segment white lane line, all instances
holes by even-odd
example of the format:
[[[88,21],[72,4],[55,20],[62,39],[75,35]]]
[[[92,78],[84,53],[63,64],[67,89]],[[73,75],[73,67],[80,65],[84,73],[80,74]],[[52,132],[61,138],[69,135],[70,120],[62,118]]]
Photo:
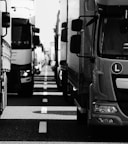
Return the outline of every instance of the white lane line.
[[[34,88],[57,88],[57,85],[56,84],[52,85],[47,83],[46,81],[44,84],[34,84]]]
[[[2,116],[1,114],[1,119],[39,119],[44,120],[48,119],[53,120],[75,120],[77,119],[76,112],[77,109],[76,106],[70,107],[72,106],[56,106],[58,107],[54,106],[7,106],[4,110]]]
[[[48,108],[46,107],[41,107],[41,113],[47,114],[46,113],[48,112]]]
[[[43,87],[46,91],[47,89],[47,81],[48,69],[46,65],[45,70],[45,72],[44,77],[45,75],[44,79],[44,83]]]
[[[62,96],[62,92],[33,92],[33,95],[43,95],[48,96],[46,95],[58,96]]]
[[[47,81],[48,69],[47,65],[45,69],[45,72],[44,77],[45,75],[44,80],[44,81],[48,82]]]
[[[44,84],[43,89],[47,90],[47,85],[45,85]]]
[[[47,98],[43,98],[42,101],[44,103],[48,103],[48,99]]]
[[[44,82],[44,85],[47,85],[47,82]]]
[[[47,133],[47,122],[46,121],[43,121],[39,122],[39,133]]]

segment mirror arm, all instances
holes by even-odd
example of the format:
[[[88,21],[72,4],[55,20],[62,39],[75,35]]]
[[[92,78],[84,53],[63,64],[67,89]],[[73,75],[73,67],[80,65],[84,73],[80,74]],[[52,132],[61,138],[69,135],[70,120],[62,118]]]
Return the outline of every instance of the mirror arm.
[[[79,19],[87,17],[98,17],[95,15],[83,15],[79,16]]]

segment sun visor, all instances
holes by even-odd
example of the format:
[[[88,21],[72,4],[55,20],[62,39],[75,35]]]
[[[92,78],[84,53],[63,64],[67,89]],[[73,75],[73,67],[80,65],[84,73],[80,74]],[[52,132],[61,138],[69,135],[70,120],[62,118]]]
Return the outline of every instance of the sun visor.
[[[118,6],[121,5],[119,6],[123,5],[121,6],[128,5],[128,0],[95,0],[96,3],[100,5],[113,6]]]

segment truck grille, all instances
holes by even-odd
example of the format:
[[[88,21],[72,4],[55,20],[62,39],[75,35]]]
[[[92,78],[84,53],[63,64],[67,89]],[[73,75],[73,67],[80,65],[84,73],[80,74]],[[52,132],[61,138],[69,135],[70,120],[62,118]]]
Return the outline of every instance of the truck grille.
[[[121,89],[117,88],[116,83],[116,78],[128,78],[128,75],[114,75],[113,73],[112,77],[113,85],[114,89],[118,104],[123,113],[128,116],[128,89]]]

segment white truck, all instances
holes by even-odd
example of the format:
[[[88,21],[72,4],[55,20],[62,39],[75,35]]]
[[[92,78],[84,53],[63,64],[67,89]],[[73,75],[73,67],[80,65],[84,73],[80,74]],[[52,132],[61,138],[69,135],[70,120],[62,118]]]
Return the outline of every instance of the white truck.
[[[88,125],[128,125],[128,63],[128,1],[126,0],[66,0],[65,3],[62,2],[65,7],[66,20],[64,23],[60,21],[63,25],[63,28],[61,34],[61,40],[65,45],[65,50],[66,56],[64,62],[59,64],[60,69],[62,72],[62,88],[64,97],[68,98],[70,95],[77,107],[77,119],[84,122]],[[60,15],[64,9],[60,10]],[[60,54],[63,55],[63,52]],[[62,47],[59,49],[63,49]]]
[[[39,36],[37,36],[34,34],[38,32],[36,32],[35,23],[35,16],[33,10],[34,12],[33,8],[32,11],[27,4],[29,3],[31,6],[31,2],[33,5],[33,1],[28,1],[25,3],[21,1],[19,1],[20,3],[20,5],[18,5],[17,1],[13,1],[13,3],[11,3],[12,12],[11,13],[11,19],[12,23],[11,28],[12,29],[11,36],[12,34],[11,41],[12,50],[11,63],[11,70],[9,74],[8,75],[8,90],[10,94],[16,94],[21,95],[26,94],[30,96],[32,96],[33,91],[34,77],[34,70],[33,57],[33,53],[36,43],[39,43]],[[24,10],[24,14],[23,12]]]
[[[34,66],[35,74],[40,74],[41,70],[42,72],[42,67],[44,66],[45,62],[45,58],[43,49],[43,45],[41,44],[37,46],[36,47],[34,51]]]
[[[55,65],[54,69],[56,82],[59,89],[61,90],[62,88],[62,72],[65,72],[65,68],[67,56],[67,50],[66,46],[67,48],[67,43],[63,40],[62,33],[66,35],[68,34],[66,32],[65,29],[67,26],[67,0],[61,0],[60,2],[60,6],[57,14],[56,23],[54,31],[55,35],[54,33],[55,50]]]

